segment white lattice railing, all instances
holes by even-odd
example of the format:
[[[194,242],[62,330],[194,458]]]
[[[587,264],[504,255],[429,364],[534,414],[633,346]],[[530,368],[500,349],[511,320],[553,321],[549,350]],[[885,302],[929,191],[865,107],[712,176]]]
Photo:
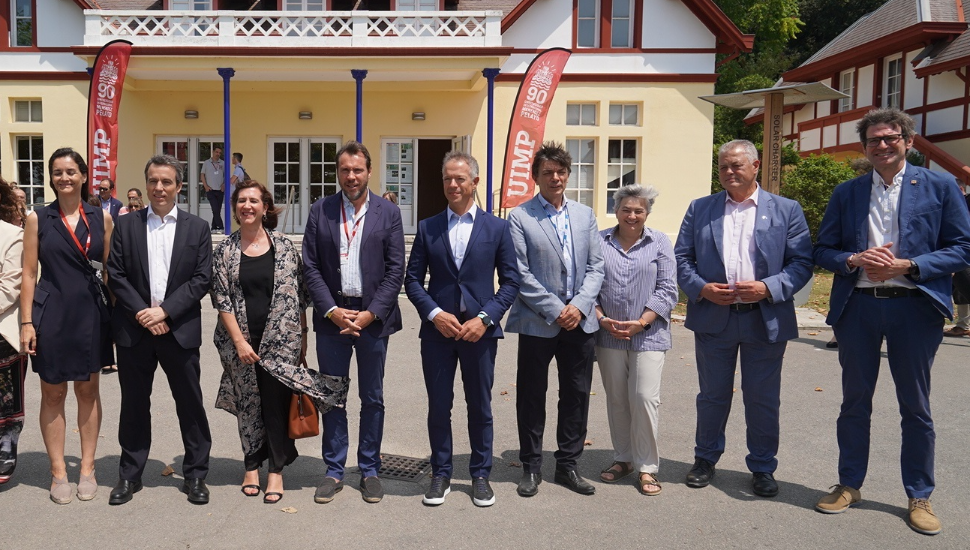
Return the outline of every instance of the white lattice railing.
[[[501,45],[501,11],[399,12],[292,12],[172,11],[85,10],[85,27],[84,46],[99,46],[118,38],[129,40],[138,46],[262,46],[285,47],[476,47]]]

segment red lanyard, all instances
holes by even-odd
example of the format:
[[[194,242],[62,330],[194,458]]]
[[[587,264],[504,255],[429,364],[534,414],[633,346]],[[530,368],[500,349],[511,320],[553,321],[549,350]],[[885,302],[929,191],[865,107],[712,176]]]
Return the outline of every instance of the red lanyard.
[[[84,247],[82,247],[80,242],[76,235],[74,228],[71,228],[65,215],[59,206],[59,214],[68,232],[74,241],[78,249],[87,260],[88,254],[91,244],[91,233],[89,224],[83,209],[83,204],[79,206],[79,211],[80,217],[87,229],[87,239]]]
[[[348,227],[348,221],[344,205],[341,205],[342,224],[345,235],[347,239],[347,244],[348,256],[352,241],[356,234],[359,226],[365,216],[363,215],[354,222],[352,234]]]

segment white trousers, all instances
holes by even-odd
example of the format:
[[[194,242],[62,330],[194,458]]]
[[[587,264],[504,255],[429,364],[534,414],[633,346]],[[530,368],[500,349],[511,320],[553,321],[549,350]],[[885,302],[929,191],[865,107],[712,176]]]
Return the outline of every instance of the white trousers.
[[[607,398],[607,410],[615,461],[632,463],[635,471],[656,474],[659,470],[658,428],[661,376],[665,358],[665,351],[647,351],[643,352],[620,350],[596,346],[596,354]]]

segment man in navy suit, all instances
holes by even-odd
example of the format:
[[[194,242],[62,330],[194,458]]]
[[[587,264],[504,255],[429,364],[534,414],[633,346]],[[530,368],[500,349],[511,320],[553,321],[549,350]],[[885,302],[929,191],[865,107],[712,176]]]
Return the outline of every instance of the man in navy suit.
[[[906,156],[914,141],[915,125],[910,115],[896,109],[876,109],[863,116],[857,126],[867,159],[872,163],[874,171],[841,184],[834,191],[822,221],[814,251],[814,263],[835,273],[827,322],[832,325],[839,344],[843,400],[837,426],[839,449],[839,481],[830,493],[819,500],[815,509],[825,513],[841,513],[861,500],[860,489],[867,473],[872,399],[880,366],[882,342],[886,340],[889,369],[893,377],[902,420],[901,474],[909,504],[909,525],[918,532],[933,535],[942,529],[928,501],[935,486],[934,471],[935,432],[929,404],[931,366],[942,339],[944,316],[952,318],[951,274],[970,265],[970,217],[954,177],[907,164]]]
[[[688,297],[686,327],[694,332],[699,388],[696,403],[695,462],[687,477],[687,485],[696,488],[708,486],[715,473],[715,466],[725,448],[725,428],[730,411],[739,352],[742,390],[747,430],[747,466],[752,473],[752,492],[767,498],[779,493],[773,474],[777,466],[781,372],[787,341],[798,336],[793,297],[812,277],[811,238],[802,209],[797,202],[763,191],[756,180],[759,164],[757,150],[750,141],[734,140],[721,146],[718,157],[719,180],[724,191],[692,201],[685,216],[675,247],[679,285]]]
[[[113,220],[117,220],[119,215],[120,210],[123,206],[123,202],[111,195],[116,185],[113,180],[107,178],[100,181],[98,185],[99,197],[102,209],[110,214]]]
[[[384,492],[378,476],[384,419],[383,378],[389,335],[401,329],[401,316],[397,301],[404,277],[404,238],[400,209],[367,189],[371,170],[371,156],[363,144],[351,140],[337,153],[338,175],[342,192],[318,201],[311,207],[303,244],[305,280],[314,305],[313,317],[320,373],[348,377],[351,357],[356,350],[358,370],[357,381],[361,405],[357,462],[361,473],[360,487],[364,501],[374,503],[382,500]],[[326,477],[315,493],[315,503],[328,503],[343,486],[344,468],[348,452],[347,414],[345,408],[335,408],[323,415],[323,457],[327,467]]]
[[[493,425],[491,407],[491,393],[498,340],[504,336],[499,323],[517,296],[519,288],[515,254],[508,223],[475,206],[479,167],[476,160],[467,154],[453,150],[445,156],[442,169],[444,192],[450,206],[441,213],[420,222],[409,260],[405,280],[407,295],[423,320],[420,331],[423,372],[429,400],[428,426],[431,449],[432,483],[422,502],[427,505],[441,505],[449,492],[452,473],[452,446],[451,413],[454,397],[454,378],[459,361],[467,408],[469,437],[472,450],[468,468],[473,481],[473,503],[480,507],[491,506],[495,499],[489,481],[492,462]],[[423,280],[430,269],[430,281],[426,291]],[[499,289],[495,292],[494,277],[498,273]]]
[[[204,481],[208,471],[211,439],[200,383],[201,300],[208,292],[211,280],[212,245],[208,225],[200,218],[177,208],[176,202],[184,180],[179,160],[167,155],[152,157],[145,170],[149,207],[116,219],[107,266],[108,284],[116,299],[112,315],[113,336],[118,350],[119,378],[122,396],[118,436],[121,449],[118,484],[110,494],[109,505],[121,505],[131,500],[133,493],[140,490],[151,443],[151,398],[154,376],[159,363],[167,378],[174,399],[185,452],[183,462],[183,490],[193,504],[208,504],[209,492]]]

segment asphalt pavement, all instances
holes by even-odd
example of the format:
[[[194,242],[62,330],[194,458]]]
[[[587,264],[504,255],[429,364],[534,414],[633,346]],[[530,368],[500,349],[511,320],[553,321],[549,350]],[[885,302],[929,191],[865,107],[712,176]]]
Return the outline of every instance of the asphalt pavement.
[[[937,489],[931,500],[944,526],[942,534],[930,538],[911,531],[905,521],[907,503],[899,474],[900,429],[892,379],[884,367],[874,402],[872,452],[861,506],[834,517],[814,512],[813,505],[837,480],[836,420],[841,399],[837,353],[824,347],[831,335],[819,313],[800,310],[801,337],[789,343],[784,366],[777,498],[754,497],[745,464],[744,409],[739,394],[727,430],[727,445],[711,487],[688,489],[683,480],[693,461],[694,401],[697,391],[692,334],[679,323],[673,329],[674,341],[663,374],[660,438],[662,495],[642,497],[632,484],[633,476],[613,486],[599,481],[598,472],[612,462],[605,398],[598,370],[594,375],[587,448],[579,463],[580,473],[596,485],[596,495],[583,497],[553,483],[557,382],[550,375],[544,479],[537,496],[525,499],[514,493],[521,472],[515,423],[515,334],[500,342],[493,397],[495,436],[492,481],[497,503],[488,509],[473,506],[467,469],[468,445],[460,380],[456,382],[457,403],[453,415],[456,454],[452,492],[441,507],[429,508],[420,503],[429,482],[385,481],[386,498],[379,504],[364,503],[356,486],[360,477],[351,467],[343,490],[331,504],[314,504],[313,491],[324,475],[319,438],[298,441],[301,457],[284,471],[285,497],[270,506],[240,493],[244,465],[234,417],[213,407],[209,411],[213,440],[210,474],[211,504],[192,506],[180,491],[182,447],[168,383],[159,369],[153,397],[153,446],[142,489],[126,506],[108,507],[107,496],[117,479],[119,390],[117,375],[102,376],[103,423],[96,464],[100,490],[95,500],[60,506],[49,501],[49,465],[37,424],[38,380],[34,373],[27,375],[28,421],[20,441],[20,459],[14,478],[0,489],[1,549],[48,548],[308,548],[423,549],[448,548],[881,548],[968,548],[970,499],[970,455],[967,451],[970,338],[945,338],[934,367],[932,403],[937,432],[936,457]],[[416,310],[402,297],[406,329],[391,337],[385,381],[386,420],[383,452],[425,459],[429,453],[426,427],[427,399],[421,374]],[[208,336],[202,350],[202,387],[206,402],[213,404],[222,368]],[[78,482],[79,445],[73,395],[68,398],[67,448],[70,482]],[[359,402],[353,383],[350,401],[352,467]],[[212,334],[217,315],[205,302],[204,333]],[[169,464],[176,474],[162,475]]]

